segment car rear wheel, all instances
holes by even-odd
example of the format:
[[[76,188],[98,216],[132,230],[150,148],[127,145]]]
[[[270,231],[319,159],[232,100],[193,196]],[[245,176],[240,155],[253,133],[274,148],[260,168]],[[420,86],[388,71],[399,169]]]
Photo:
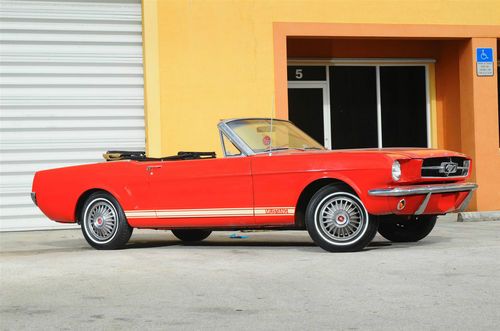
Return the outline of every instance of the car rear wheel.
[[[133,230],[128,224],[123,210],[116,199],[110,194],[103,192],[95,192],[88,197],[83,206],[80,217],[82,231],[85,238],[92,247],[103,250],[116,249],[123,247],[131,237]]]
[[[195,229],[180,229],[176,230],[172,230],[172,233],[179,239],[185,242],[192,242],[201,241],[205,239],[210,235],[212,231],[211,230]]]
[[[314,242],[319,246],[324,249],[331,252],[342,252],[359,251],[369,244],[377,232],[378,220],[370,217],[362,202],[355,194],[345,187],[340,185],[329,185],[316,192],[309,203],[306,212],[306,226],[309,233]]]
[[[416,242],[426,237],[431,232],[435,225],[437,217],[436,215],[406,216],[389,215],[385,216],[380,216],[380,223],[378,231],[382,236],[388,240],[395,242]]]

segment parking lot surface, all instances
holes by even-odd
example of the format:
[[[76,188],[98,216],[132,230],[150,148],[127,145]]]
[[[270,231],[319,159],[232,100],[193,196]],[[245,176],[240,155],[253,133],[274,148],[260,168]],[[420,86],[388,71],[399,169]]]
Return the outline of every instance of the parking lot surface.
[[[413,330],[449,329],[464,330],[494,330],[500,326],[500,222],[457,223],[450,217],[441,218],[431,235],[418,243],[393,244],[378,236],[366,250],[354,253],[326,253],[312,243],[306,232],[249,232],[246,239],[230,239],[230,235],[238,232],[215,232],[204,242],[193,245],[183,245],[168,231],[136,230],[126,250],[98,251],[89,247],[78,230],[0,233],[0,290],[0,329],[5,330],[36,329],[105,329],[244,330],[255,329],[278,330],[364,330]]]

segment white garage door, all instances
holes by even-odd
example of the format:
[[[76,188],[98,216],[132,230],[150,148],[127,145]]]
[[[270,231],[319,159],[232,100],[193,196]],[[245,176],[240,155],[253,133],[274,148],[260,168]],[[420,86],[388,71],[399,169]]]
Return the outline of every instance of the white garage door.
[[[145,141],[144,127],[141,6],[140,1],[115,0],[103,1],[10,1],[0,0],[0,145],[0,230],[37,229],[62,226],[45,218],[31,202],[30,195],[33,175],[36,170],[102,161],[102,152],[112,149],[144,149]]]

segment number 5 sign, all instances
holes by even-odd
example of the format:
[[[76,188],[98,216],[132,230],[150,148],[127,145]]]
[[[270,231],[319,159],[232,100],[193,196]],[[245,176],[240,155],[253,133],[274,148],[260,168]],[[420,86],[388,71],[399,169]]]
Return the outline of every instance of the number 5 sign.
[[[295,78],[299,80],[301,80],[303,77],[303,69],[295,69]]]
[[[327,70],[326,66],[288,66],[287,71],[288,81],[326,81],[326,70]]]

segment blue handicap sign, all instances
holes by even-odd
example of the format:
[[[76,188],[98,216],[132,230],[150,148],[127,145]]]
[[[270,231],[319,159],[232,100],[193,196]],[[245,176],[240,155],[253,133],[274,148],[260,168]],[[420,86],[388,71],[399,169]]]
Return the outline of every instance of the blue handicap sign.
[[[493,62],[493,49],[491,48],[477,48],[476,51],[476,61],[479,62]]]

